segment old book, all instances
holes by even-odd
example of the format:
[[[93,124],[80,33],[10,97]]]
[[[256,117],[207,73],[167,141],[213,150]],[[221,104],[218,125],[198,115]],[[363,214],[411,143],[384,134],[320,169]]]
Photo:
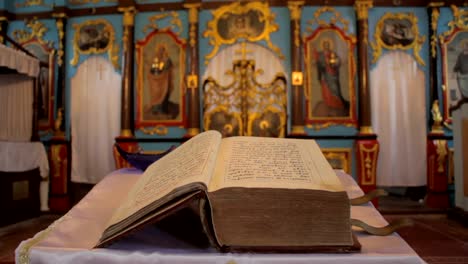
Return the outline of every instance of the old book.
[[[196,136],[163,157],[150,166],[132,188],[123,204],[118,208],[110,220],[97,246],[102,247],[116,239],[149,223],[153,223],[191,204],[195,201],[199,201],[199,213],[206,233],[213,245],[223,251],[324,251],[328,252],[332,251],[345,252],[358,250],[359,246],[352,234],[350,220],[350,203],[344,188],[314,140],[247,137],[239,137],[221,138],[221,134],[215,131],[207,131]]]

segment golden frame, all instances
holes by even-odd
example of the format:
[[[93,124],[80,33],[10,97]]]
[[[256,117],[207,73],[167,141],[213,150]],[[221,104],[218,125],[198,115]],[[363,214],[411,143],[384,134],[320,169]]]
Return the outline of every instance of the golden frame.
[[[213,50],[209,54],[205,56],[205,63],[207,64],[209,59],[213,58],[217,53],[221,45],[228,44],[232,44],[236,42],[238,38],[244,38],[251,42],[255,42],[263,40],[267,43],[268,47],[276,53],[280,59],[284,59],[285,57],[282,53],[279,47],[275,46],[270,39],[270,34],[277,31],[280,27],[274,22],[275,18],[275,14],[271,12],[268,3],[256,2],[250,2],[246,4],[243,4],[239,2],[234,2],[231,4],[223,6],[217,9],[212,12],[214,18],[208,22],[207,30],[203,33],[203,37],[210,38],[209,44],[213,46]],[[220,20],[229,19],[229,17],[239,17],[247,14],[253,11],[259,13],[259,21],[264,22],[263,30],[252,35],[246,34],[245,32],[235,33],[231,36],[227,36],[223,37],[219,27]]]
[[[420,53],[422,45],[425,41],[425,37],[420,35],[417,24],[418,20],[416,16],[412,13],[385,13],[380,19],[377,24],[374,36],[375,43],[371,43],[371,47],[373,50],[373,54],[372,63],[376,63],[382,54],[383,49],[394,50],[406,50],[413,49],[413,55],[416,60],[420,65],[425,66],[424,60],[420,57]],[[414,37],[410,43],[406,45],[400,43],[390,44],[387,43],[381,38],[387,34],[385,28],[387,20],[407,20],[411,25],[410,30]]]
[[[448,23],[449,30],[443,33],[439,36],[443,67],[442,71],[443,83],[443,108],[444,124],[449,128],[451,127],[447,124],[452,124],[452,117],[450,111],[451,104],[449,99],[451,87],[449,87],[449,83],[448,56],[448,47],[451,43],[456,38],[458,34],[468,34],[468,10],[463,10],[453,5],[451,7],[453,14],[453,20]],[[466,40],[465,39],[458,43],[462,44]]]
[[[119,48],[115,41],[115,32],[113,27],[110,22],[105,19],[97,19],[84,22],[80,24],[72,24],[75,31],[73,42],[73,51],[74,55],[70,63],[71,65],[76,66],[79,61],[80,54],[90,55],[91,54],[99,54],[103,53],[107,51],[109,58],[113,65],[116,70],[120,69],[120,66],[118,62],[119,54]],[[80,48],[79,43],[84,37],[81,33],[81,30],[85,27],[102,25],[103,25],[103,32],[108,34],[108,42],[106,46],[101,48],[93,47],[88,48],[90,49],[83,50]]]
[[[348,174],[350,174],[352,169],[351,164],[351,156],[352,158],[351,152],[352,152],[351,148],[321,148],[321,150],[327,160],[327,161],[332,160],[336,160],[340,161],[341,164],[343,164],[342,169]],[[340,169],[338,168],[333,168],[336,169]]]

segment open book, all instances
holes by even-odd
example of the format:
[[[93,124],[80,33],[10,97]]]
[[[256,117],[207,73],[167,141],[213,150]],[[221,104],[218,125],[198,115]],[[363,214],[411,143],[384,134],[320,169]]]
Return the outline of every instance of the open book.
[[[204,230],[212,243],[221,251],[336,251],[343,252],[359,250],[359,246],[351,232],[349,199],[341,183],[314,140],[248,137],[239,137],[221,138],[221,134],[215,131],[207,131],[191,139],[151,165],[132,188],[127,197],[111,218],[97,246],[102,247],[116,239],[146,224],[154,222],[173,213],[194,201],[199,201],[199,211]]]

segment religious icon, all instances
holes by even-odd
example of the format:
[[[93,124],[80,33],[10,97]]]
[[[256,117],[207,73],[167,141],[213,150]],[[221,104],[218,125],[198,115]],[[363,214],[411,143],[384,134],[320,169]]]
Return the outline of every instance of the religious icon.
[[[136,127],[177,124],[181,124],[183,120],[183,91],[185,88],[185,46],[178,39],[176,35],[169,32],[160,32],[156,30],[151,33],[143,40],[137,42],[138,77],[137,102],[137,114]]]
[[[306,39],[305,43],[306,55],[306,72],[307,76],[306,89],[306,93],[308,96],[308,119],[309,123],[317,122],[327,123],[334,119],[338,123],[355,123],[354,110],[354,71],[353,54],[354,44],[352,39],[344,35],[342,31],[336,28],[319,29]]]
[[[443,77],[444,75],[444,84],[445,88],[443,92],[444,94],[445,115],[449,120],[449,108],[455,106],[459,101],[468,99],[468,31],[464,31],[460,30],[446,39],[442,45],[442,54],[444,66]]]
[[[218,32],[221,37],[226,40],[241,38],[252,39],[257,37],[262,34],[265,28],[265,21],[262,21],[260,17],[261,13],[257,10],[252,9],[240,14],[235,14],[227,12],[218,20]]]
[[[415,40],[415,36],[412,30],[412,22],[408,19],[404,18],[400,19],[394,18],[388,18],[383,21],[383,29],[380,36],[382,41],[387,45],[391,46],[396,45],[407,46],[411,44]]]

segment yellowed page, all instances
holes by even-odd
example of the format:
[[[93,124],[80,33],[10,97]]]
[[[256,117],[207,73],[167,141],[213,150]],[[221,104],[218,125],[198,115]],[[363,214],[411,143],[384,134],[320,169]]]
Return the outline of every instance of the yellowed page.
[[[226,187],[250,187],[308,189],[316,189],[334,191],[344,191],[344,188],[333,170],[323,155],[320,149],[314,140],[250,137],[234,137],[223,139],[220,148],[213,178],[209,186],[209,192],[213,191]]]
[[[189,140],[156,162],[150,165],[139,180],[131,190],[124,204],[121,205],[113,216],[108,226],[121,221],[144,207],[161,198],[176,188],[194,182],[200,182],[208,186],[213,171],[218,149],[221,139],[221,133],[214,131],[207,131]]]

